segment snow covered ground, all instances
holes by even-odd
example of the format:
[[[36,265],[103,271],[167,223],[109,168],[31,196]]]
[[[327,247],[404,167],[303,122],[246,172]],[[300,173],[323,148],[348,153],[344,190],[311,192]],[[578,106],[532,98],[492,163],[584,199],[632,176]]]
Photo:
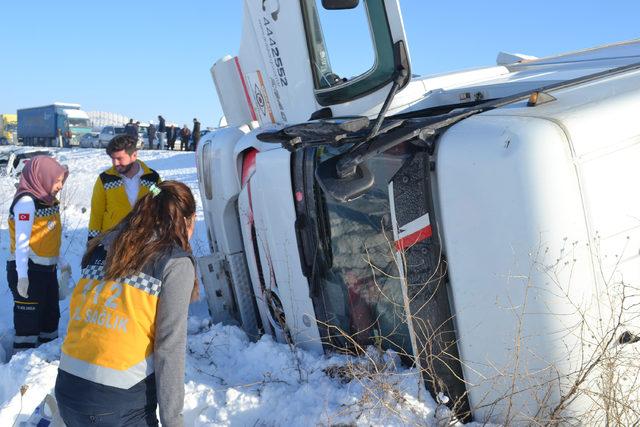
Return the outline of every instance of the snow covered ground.
[[[419,389],[416,372],[402,368],[393,354],[379,354],[373,349],[369,357],[353,358],[341,355],[317,356],[275,342],[269,337],[264,337],[257,342],[251,342],[241,329],[233,326],[209,325],[206,303],[202,300],[192,305],[190,313],[186,369],[184,415],[187,426],[239,425],[260,426],[290,425],[294,426],[319,425],[435,425],[447,411],[437,406],[426,392]],[[6,275],[3,270],[0,277],[0,425],[8,426],[25,419],[54,386],[60,353],[61,338],[33,350],[20,353],[7,361],[5,355],[10,355],[13,335],[12,298],[6,283]],[[100,149],[61,149],[56,151],[56,159],[69,166],[70,176],[60,196],[64,229],[61,253],[72,266],[74,279],[79,279],[80,261],[85,245],[92,188],[98,173],[110,166],[110,159]],[[189,185],[200,202],[194,154],[152,151],[140,151],[140,158],[159,172],[163,179],[179,180]],[[0,182],[0,265],[4,266],[9,252],[8,211],[15,189],[16,179],[2,175]],[[200,203],[196,231],[192,243],[196,257],[208,253],[205,226]],[[68,299],[61,302],[60,337],[65,335],[69,316]]]

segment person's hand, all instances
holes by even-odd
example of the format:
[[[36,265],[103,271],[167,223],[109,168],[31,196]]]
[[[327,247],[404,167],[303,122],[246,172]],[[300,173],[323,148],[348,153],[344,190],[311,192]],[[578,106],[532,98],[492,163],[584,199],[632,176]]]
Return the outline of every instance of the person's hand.
[[[26,277],[22,278],[18,279],[17,287],[17,291],[20,296],[26,299],[28,298],[28,295],[29,279]]]
[[[70,272],[69,273],[70,276],[72,271],[70,265],[64,258],[60,258],[58,264],[61,274],[66,271]]]
[[[71,267],[67,264],[63,264],[60,269],[59,290],[59,299],[60,301],[64,300],[68,296],[70,292],[71,276]]]

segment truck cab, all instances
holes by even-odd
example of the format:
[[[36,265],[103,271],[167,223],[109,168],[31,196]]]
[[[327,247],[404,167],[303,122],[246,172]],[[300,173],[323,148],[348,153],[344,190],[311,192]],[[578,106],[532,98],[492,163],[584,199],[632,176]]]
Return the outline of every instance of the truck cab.
[[[64,129],[63,136],[64,134],[67,141],[67,145],[75,146],[79,146],[82,136],[92,131],[91,121],[87,113],[79,108],[65,108],[60,116],[60,120],[62,120],[61,129]]]
[[[640,281],[640,203],[633,196],[640,153],[640,127],[631,116],[640,104],[640,42],[635,41],[537,59],[501,54],[497,65],[434,76],[414,76],[397,0],[265,2],[244,2],[243,36],[238,56],[221,58],[211,70],[228,125],[205,135],[197,150],[198,177],[212,255],[199,260],[213,321],[239,324],[254,339],[264,333],[311,352],[336,351],[363,352],[369,346],[396,351],[405,362],[416,367],[434,398],[443,395],[460,418],[501,423],[588,413],[599,420],[603,409],[587,397],[598,393],[598,375],[612,375],[631,389],[638,373],[633,366],[622,364],[609,371],[587,364],[615,350],[624,358],[633,354],[640,331],[636,310],[628,309],[631,288]],[[354,43],[349,52],[370,58],[353,62],[366,65],[356,69],[341,67],[330,46],[339,41]],[[326,31],[326,19],[341,20],[363,33],[347,40]]]

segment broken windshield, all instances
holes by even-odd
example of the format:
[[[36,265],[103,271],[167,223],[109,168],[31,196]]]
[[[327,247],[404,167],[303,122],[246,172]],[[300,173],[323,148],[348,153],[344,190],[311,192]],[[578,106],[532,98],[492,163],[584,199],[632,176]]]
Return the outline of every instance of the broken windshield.
[[[323,232],[330,236],[331,253],[326,255],[331,258],[322,272],[317,276],[314,288],[318,290],[317,303],[323,310],[326,333],[337,346],[346,347],[374,345],[384,348],[390,348],[405,354],[411,354],[410,340],[406,321],[401,282],[395,256],[389,201],[388,183],[409,156],[407,143],[372,159],[369,164],[376,176],[374,188],[363,196],[350,202],[339,202],[330,197],[324,197],[322,201],[328,218],[328,231]],[[318,161],[337,154],[333,148],[319,150]]]

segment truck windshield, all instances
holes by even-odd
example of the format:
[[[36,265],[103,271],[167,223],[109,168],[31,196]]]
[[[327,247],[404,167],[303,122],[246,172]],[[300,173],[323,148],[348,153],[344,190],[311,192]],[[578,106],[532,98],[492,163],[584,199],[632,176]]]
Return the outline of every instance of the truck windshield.
[[[363,0],[355,9],[339,10],[325,10],[320,0],[301,0],[307,38],[307,42],[316,91],[316,98],[322,106],[349,101],[364,95],[383,86],[391,80],[394,69],[393,45],[383,0]]]
[[[69,127],[74,128],[90,128],[91,126],[89,119],[81,118],[70,118],[68,119],[69,123]]]
[[[330,197],[320,196],[326,221],[325,230],[320,231],[329,240],[330,254],[326,254],[325,266],[313,285],[318,294],[316,306],[321,306],[328,336],[339,346],[352,347],[351,339],[360,346],[375,345],[385,348],[391,348],[403,354],[412,354],[403,299],[402,287],[395,255],[390,210],[388,183],[410,155],[407,146],[403,145],[372,159],[369,165],[375,176],[375,187],[358,199],[343,204]],[[317,155],[317,160],[323,160],[337,153],[329,148]]]
[[[11,123],[5,125],[4,130],[8,132],[15,132],[17,129],[17,124]]]

